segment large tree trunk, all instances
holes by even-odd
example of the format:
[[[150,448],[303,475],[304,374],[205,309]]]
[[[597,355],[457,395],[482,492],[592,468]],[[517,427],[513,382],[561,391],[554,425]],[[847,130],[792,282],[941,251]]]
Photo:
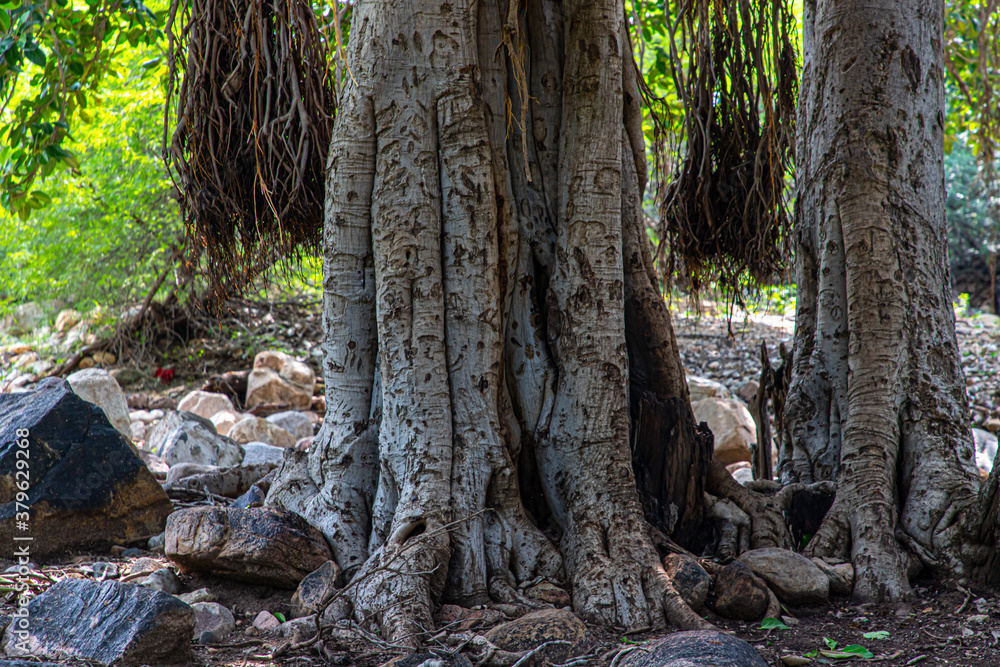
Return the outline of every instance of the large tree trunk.
[[[978,476],[973,459],[965,386],[955,334],[948,275],[943,170],[943,129],[942,2],[805,0],[804,61],[798,126],[796,226],[798,299],[793,378],[786,405],[779,475],[783,482],[837,480],[837,500],[809,547],[814,554],[850,555],[856,568],[856,600],[898,599],[909,593],[908,572],[921,562],[962,578],[982,555],[969,548],[965,528],[976,498]]]
[[[672,445],[668,463],[642,468],[661,502],[647,504],[647,513],[667,534],[677,526],[689,532],[700,516],[703,479],[711,457],[710,440],[696,435],[668,312],[657,290],[639,211],[646,176],[635,74],[621,0],[537,0],[508,8],[505,2],[372,0],[356,4],[350,40],[350,75],[338,111],[330,156],[325,244],[326,420],[309,454],[287,459],[267,501],[300,512],[326,533],[347,576],[358,582],[351,595],[357,617],[380,626],[391,641],[415,644],[432,629],[432,606],[443,598],[469,605],[496,602],[530,605],[521,589],[541,577],[570,586],[575,609],[585,617],[625,627],[661,626],[666,618],[689,628],[705,624],[680,602],[651,542],[632,468],[630,392],[648,396],[631,404],[662,412],[661,420],[645,418],[644,438]],[[662,484],[668,471],[681,472],[669,490]]]

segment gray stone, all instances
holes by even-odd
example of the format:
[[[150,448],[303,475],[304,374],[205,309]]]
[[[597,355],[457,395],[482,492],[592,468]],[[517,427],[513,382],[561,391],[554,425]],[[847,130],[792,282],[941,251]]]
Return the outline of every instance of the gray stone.
[[[245,509],[210,507],[194,507],[173,512],[167,520],[165,554],[184,569],[211,571],[230,578],[278,587],[295,588],[303,578],[333,556],[323,535],[300,516],[291,512],[270,507]]]
[[[165,539],[164,532],[150,538],[147,544],[147,550],[155,552],[162,551],[164,547]]]
[[[139,586],[112,581],[98,582],[76,579],[63,579],[28,603],[27,610],[30,619],[23,630],[16,618],[4,633],[4,649],[8,656],[62,660],[74,658],[127,667],[135,665],[183,662],[189,654],[189,646],[195,622],[194,610],[175,597]]]
[[[261,442],[278,447],[295,447],[295,438],[289,432],[277,425],[265,419],[252,415],[248,415],[236,423],[229,432],[229,437],[238,443]]]
[[[242,465],[271,464],[276,467],[282,464],[285,448],[275,446],[262,442],[250,442],[243,444],[245,454]]]
[[[195,613],[195,625],[193,636],[200,638],[203,632],[210,632],[213,639],[212,643],[223,641],[227,637],[236,629],[235,619],[231,611],[223,605],[213,602],[197,602],[191,605]]]
[[[998,436],[986,430],[979,428],[972,428],[974,440],[976,465],[978,469],[987,473],[991,472],[998,448]]]
[[[270,415],[266,419],[276,425],[292,434],[296,440],[314,435],[312,422],[307,415],[302,412],[296,411],[284,411]]]
[[[766,548],[748,551],[741,554],[738,560],[748,566],[757,575],[763,578],[781,601],[792,605],[813,604],[822,604],[828,600],[830,580],[814,563],[800,554],[785,549],[773,548]]]
[[[115,379],[105,370],[97,368],[91,368],[71,373],[66,379],[76,394],[85,400],[96,405],[102,409],[113,426],[127,438],[132,439],[131,423],[125,394]]]
[[[173,595],[180,593],[182,585],[176,573],[172,570],[168,568],[162,568],[155,571],[137,583],[145,587]]]
[[[134,452],[126,439],[110,424],[104,411],[75,394],[65,380],[50,378],[40,383],[34,392],[0,395],[0,541],[11,545],[17,532],[15,499],[20,490],[16,476],[19,451],[26,453],[31,465],[31,477],[25,504],[31,508],[31,556],[40,557],[73,548],[105,548],[161,532],[172,505],[157,481]],[[30,434],[25,438],[18,436],[24,429]]]
[[[670,554],[664,558],[664,566],[673,583],[675,588],[688,605],[699,614],[703,609],[711,584],[711,577],[701,566],[695,558],[680,554]]]
[[[313,614],[319,609],[323,601],[336,590],[336,582],[339,575],[339,568],[334,561],[330,560],[324,563],[318,568],[306,576],[300,583],[291,600],[290,607],[290,618],[298,618]]]
[[[664,638],[646,645],[640,650],[634,650],[628,653],[622,662],[623,667],[769,667],[767,663],[751,645],[740,639],[718,631],[685,631],[671,634]]]
[[[181,594],[176,596],[182,601],[190,605],[205,602],[217,602],[217,597],[206,588],[202,588],[191,592]]]
[[[211,422],[192,413],[180,412],[173,412],[166,415],[148,434],[145,445],[147,450],[164,459],[169,466],[184,462],[226,467],[240,465],[244,454],[240,445],[227,437],[218,435]]]
[[[258,481],[276,467],[269,464],[252,465],[223,468],[218,468],[205,472],[201,472],[175,479],[168,475],[166,489],[188,489],[196,491],[207,491],[214,494],[230,498],[235,498],[246,492]]]
[[[535,665],[541,665],[546,662],[554,664],[564,662],[570,658],[583,653],[590,639],[584,623],[569,611],[554,609],[544,609],[529,613],[519,618],[494,627],[485,634],[486,638],[500,649],[514,652],[532,650],[547,641],[560,640],[570,642],[565,644],[547,646],[526,663],[528,667]]]

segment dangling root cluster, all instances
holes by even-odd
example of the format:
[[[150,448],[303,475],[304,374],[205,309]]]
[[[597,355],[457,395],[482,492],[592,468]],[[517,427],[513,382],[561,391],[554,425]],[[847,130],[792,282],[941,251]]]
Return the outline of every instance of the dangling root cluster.
[[[325,162],[331,134],[335,100],[329,43],[320,30],[310,3],[305,0],[194,0],[191,4],[173,0],[167,25],[169,61],[167,128],[171,127],[171,101],[176,103],[176,125],[166,158],[181,191],[190,242],[188,246],[195,259],[205,252],[212,279],[218,284],[245,285],[279,259],[320,245],[323,219]]]
[[[735,0],[731,2],[696,0],[687,4],[671,42],[674,84],[684,109],[680,162],[664,194],[659,236],[669,245],[668,275],[683,274],[695,290],[711,280],[738,293],[741,280],[761,285],[778,273],[790,242],[790,221],[785,200],[785,176],[790,171],[797,87],[796,58],[791,39],[795,23],[786,0]]]

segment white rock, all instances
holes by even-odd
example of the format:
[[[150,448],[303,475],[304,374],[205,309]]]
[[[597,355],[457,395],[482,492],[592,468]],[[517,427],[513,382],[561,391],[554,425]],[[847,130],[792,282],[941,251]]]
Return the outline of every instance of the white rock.
[[[687,383],[692,403],[708,398],[731,398],[732,394],[726,386],[716,381],[703,377],[687,374]]]
[[[211,632],[214,642],[220,642],[234,632],[236,628],[235,619],[231,611],[222,605],[214,602],[194,602],[191,606],[195,613],[195,625],[193,637],[198,640],[204,631]]]
[[[245,454],[242,464],[245,466],[259,464],[273,464],[280,465],[283,459],[285,448],[270,445],[263,442],[250,442],[243,444]]]
[[[226,467],[239,465],[243,458],[244,453],[239,444],[226,437],[217,434],[211,422],[190,413],[172,412],[152,429],[148,435],[145,444],[147,450],[161,457],[170,466],[184,462]]]
[[[707,422],[714,435],[715,441],[714,450],[716,458],[725,465],[741,461],[749,461],[751,457],[750,446],[756,442],[755,422],[747,409],[738,399],[708,398],[692,404],[696,422]]]
[[[146,426],[144,422],[140,421],[133,421],[130,426],[133,439],[136,441],[141,441],[145,440],[145,430]]]
[[[998,436],[983,429],[977,428],[972,428],[975,446],[975,453],[976,464],[979,469],[989,473],[992,469],[998,446]]]
[[[129,417],[131,422],[136,422],[149,423],[155,420],[149,411],[143,410],[134,410],[129,412]]]
[[[70,309],[67,309],[60,312],[57,316],[55,322],[55,329],[59,332],[64,332],[73,327],[81,321],[82,317],[78,311]]]
[[[177,574],[168,568],[163,568],[154,572],[137,583],[140,585],[155,590],[161,591],[173,595],[180,593],[182,586]]]
[[[229,432],[229,437],[238,443],[261,442],[279,447],[295,447],[295,438],[288,431],[262,418],[250,415],[235,424]]]
[[[241,419],[245,416],[228,410],[218,412],[211,416],[210,420],[215,426],[217,431],[220,435],[229,436],[232,427]]]
[[[310,407],[313,392],[290,382],[271,369],[265,368],[255,368],[248,376],[246,407],[251,409],[259,405],[272,404],[287,406],[294,409],[306,409]]]
[[[234,413],[235,409],[229,397],[222,394],[197,390],[189,393],[178,403],[178,410],[190,412],[210,420],[216,413],[225,412]]]
[[[67,380],[76,394],[85,400],[101,407],[114,427],[128,438],[132,439],[131,423],[129,418],[127,401],[123,391],[116,381],[106,370],[94,368],[78,371],[68,376]]]
[[[284,411],[268,416],[266,419],[272,423],[289,432],[298,440],[313,435],[313,423],[305,413],[297,411]]]

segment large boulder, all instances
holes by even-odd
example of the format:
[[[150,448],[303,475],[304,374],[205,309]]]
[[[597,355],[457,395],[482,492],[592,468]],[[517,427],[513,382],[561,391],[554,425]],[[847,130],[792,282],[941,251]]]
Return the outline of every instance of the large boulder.
[[[71,548],[108,546],[126,543],[161,532],[172,505],[157,481],[133,451],[124,436],[111,426],[104,411],[76,395],[65,380],[53,378],[41,382],[35,392],[0,395],[0,543],[15,545],[14,536],[29,535],[31,557],[45,556]],[[30,520],[26,531],[16,515],[29,507]],[[26,459],[29,463],[27,480],[17,463]]]
[[[584,653],[589,642],[589,635],[583,622],[569,611],[557,609],[545,609],[529,613],[517,619],[498,625],[486,633],[486,638],[500,649],[513,652],[527,651],[535,648],[547,641],[558,640],[569,642],[569,644],[550,645],[538,652],[527,664],[532,665],[541,665],[546,662],[554,664],[564,662],[570,658]]]
[[[166,556],[186,569],[208,571],[233,579],[286,588],[295,588],[304,577],[333,557],[324,536],[300,516],[291,512],[270,507],[245,509],[212,507],[195,507],[174,512],[167,520],[165,550]]]
[[[251,415],[248,415],[236,423],[229,432],[229,437],[238,443],[259,442],[285,448],[294,447],[296,440],[294,436],[283,428],[265,419]]]
[[[97,368],[90,368],[70,374],[66,379],[76,394],[85,400],[98,406],[104,411],[112,425],[127,438],[132,439],[131,421],[125,394],[116,380],[105,370]]]
[[[218,435],[211,422],[192,413],[182,412],[170,412],[148,434],[145,444],[147,450],[163,459],[170,466],[184,462],[226,467],[240,465],[245,454],[239,444],[227,437]]]
[[[717,631],[685,631],[671,634],[661,639],[629,652],[621,663],[625,667],[768,667],[768,664],[750,644],[733,636]]]
[[[767,584],[752,572],[748,566],[741,562],[736,561],[727,565],[717,574],[714,589],[715,596],[714,609],[719,616],[742,621],[755,621],[761,619],[767,611],[769,600]]]
[[[744,563],[757,575],[763,578],[781,601],[791,605],[822,604],[828,600],[830,584],[830,579],[817,565],[802,555],[786,549],[774,548],[764,548],[747,551],[740,555],[738,561]]]
[[[250,409],[262,405],[280,405],[292,409],[309,410],[315,388],[315,374],[309,366],[281,352],[275,351],[260,352],[255,358],[253,370],[247,379],[246,408]]]
[[[209,420],[216,414],[224,411],[236,412],[232,402],[225,394],[196,390],[189,393],[178,403],[178,410],[190,412]]]
[[[756,427],[752,416],[747,409],[739,400],[724,398],[707,398],[693,403],[692,407],[696,422],[707,422],[714,436],[715,441],[714,450],[715,457],[725,466],[739,461],[748,461],[752,458],[750,448],[756,441]]]
[[[15,618],[4,634],[4,650],[8,656],[41,658],[55,660],[79,659],[126,667],[134,665],[175,663],[183,662],[190,652],[189,645],[195,625],[195,614],[189,606],[171,595],[139,586],[111,581],[97,582],[78,579],[63,579],[34,599],[26,606],[27,617],[22,628],[20,619]]]

